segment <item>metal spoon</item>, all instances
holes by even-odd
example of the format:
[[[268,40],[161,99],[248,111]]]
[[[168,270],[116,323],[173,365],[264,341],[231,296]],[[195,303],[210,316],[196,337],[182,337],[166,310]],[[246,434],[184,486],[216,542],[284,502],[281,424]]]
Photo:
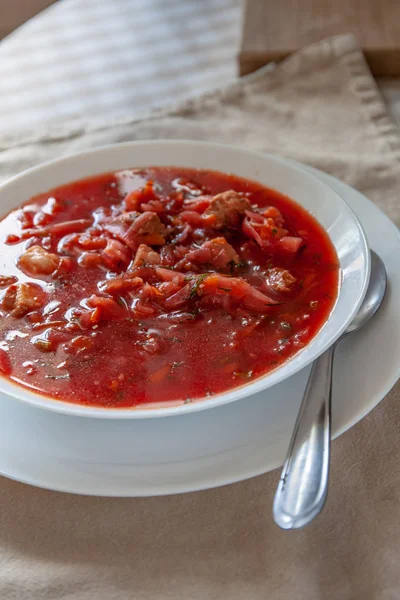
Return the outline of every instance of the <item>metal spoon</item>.
[[[377,254],[371,250],[371,274],[366,296],[357,314],[347,329],[337,341],[314,362],[309,378],[292,436],[289,448],[273,503],[273,514],[276,524],[284,529],[294,529],[302,527],[314,519],[322,509],[327,497],[330,456],[332,369],[335,349],[338,343],[347,335],[359,329],[368,322],[381,306],[387,288],[387,278],[385,266]]]

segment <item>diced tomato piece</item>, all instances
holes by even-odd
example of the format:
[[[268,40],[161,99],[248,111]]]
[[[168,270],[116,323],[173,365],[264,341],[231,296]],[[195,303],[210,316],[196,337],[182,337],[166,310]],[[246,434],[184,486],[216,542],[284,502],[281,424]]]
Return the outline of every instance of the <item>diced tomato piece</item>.
[[[36,227],[42,227],[48,225],[53,219],[51,214],[48,214],[40,211],[35,214],[33,221],[33,225]]]
[[[6,287],[15,283],[19,280],[18,279],[16,276],[6,276],[0,275],[0,288]]]
[[[135,211],[140,210],[140,207],[143,202],[147,202],[158,199],[158,198],[154,191],[153,186],[153,182],[149,180],[142,189],[136,190],[133,191],[126,196],[124,203],[126,210],[132,211],[133,210]]]
[[[21,241],[21,237],[15,234],[8,234],[5,238],[5,243],[9,245],[15,244],[20,242]]]
[[[299,249],[303,242],[302,238],[293,236],[285,236],[280,239],[280,244],[283,249],[291,253],[296,253]]]
[[[19,211],[17,218],[21,225],[21,228],[24,229],[32,228],[34,224],[35,211],[33,210],[29,210],[27,207]]]
[[[12,367],[11,362],[9,355],[5,350],[1,349],[0,350],[0,372],[4,375],[11,375],[12,371]]]
[[[279,227],[283,227],[284,223],[284,221],[283,217],[281,213],[277,208],[273,206],[270,206],[265,209],[262,212],[263,215],[268,218],[272,218]]]

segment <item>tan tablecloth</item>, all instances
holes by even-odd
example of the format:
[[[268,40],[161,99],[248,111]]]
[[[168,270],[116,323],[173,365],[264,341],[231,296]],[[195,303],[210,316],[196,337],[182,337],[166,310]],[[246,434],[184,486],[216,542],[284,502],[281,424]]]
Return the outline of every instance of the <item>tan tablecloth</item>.
[[[62,599],[214,600],[224,598],[231,600],[326,600],[394,600],[400,598],[400,476],[399,459],[400,389],[398,385],[369,416],[334,443],[330,494],[324,514],[304,531],[283,532],[274,525],[271,515],[272,498],[279,475],[277,471],[252,480],[219,489],[173,497],[145,499],[101,499],[73,496],[35,489],[4,479],[0,481],[0,596],[1,600]],[[1,179],[49,158],[106,143],[137,139],[166,137],[217,140],[294,157],[336,175],[366,193],[393,219],[399,221],[400,145],[397,128],[393,125],[353,38],[341,37],[327,40],[298,53],[273,70],[265,69],[225,89],[145,117],[123,122],[62,125],[50,132],[35,132],[22,139],[0,139],[0,175]]]

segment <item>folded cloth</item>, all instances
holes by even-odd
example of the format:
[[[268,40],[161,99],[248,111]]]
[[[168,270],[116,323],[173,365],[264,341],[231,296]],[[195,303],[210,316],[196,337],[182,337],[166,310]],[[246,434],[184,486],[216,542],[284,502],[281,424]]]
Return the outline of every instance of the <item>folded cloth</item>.
[[[274,525],[271,514],[272,499],[279,476],[279,471],[223,488],[178,496],[144,499],[116,499],[81,497],[36,489],[4,479],[0,480],[0,596],[1,600],[64,599],[213,600],[288,600],[393,600],[400,597],[400,475],[399,458],[400,386],[396,386],[382,403],[361,422],[333,443],[330,495],[324,513],[306,529],[284,533]],[[48,131],[38,131],[14,138],[0,137],[0,180],[51,158],[109,143],[152,138],[179,138],[217,141],[288,156],[325,170],[356,187],[377,203],[394,221],[400,222],[400,136],[391,120],[355,40],[350,36],[340,36],[320,42],[299,52],[272,69],[267,67],[220,90],[144,116],[104,123],[67,123]]]

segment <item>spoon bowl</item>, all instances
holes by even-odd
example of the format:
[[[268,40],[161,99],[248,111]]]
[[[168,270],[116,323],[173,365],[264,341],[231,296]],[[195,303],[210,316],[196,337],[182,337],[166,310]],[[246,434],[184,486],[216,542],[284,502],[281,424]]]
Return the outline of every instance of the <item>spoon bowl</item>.
[[[362,305],[352,321],[342,336],[337,340],[336,345],[346,335],[358,330],[363,326],[373,317],[380,307],[386,294],[387,284],[387,276],[386,269],[382,260],[375,252],[371,250],[371,271],[369,284]]]
[[[371,251],[371,274],[366,294],[359,310],[351,323],[339,339],[314,362],[305,391],[273,503],[273,514],[276,524],[283,529],[291,529],[303,527],[314,519],[321,512],[326,500],[328,487],[330,456],[331,422],[332,371],[335,348],[344,337],[366,325],[379,309],[385,296],[387,287],[387,278],[386,269],[383,262],[375,252]]]

